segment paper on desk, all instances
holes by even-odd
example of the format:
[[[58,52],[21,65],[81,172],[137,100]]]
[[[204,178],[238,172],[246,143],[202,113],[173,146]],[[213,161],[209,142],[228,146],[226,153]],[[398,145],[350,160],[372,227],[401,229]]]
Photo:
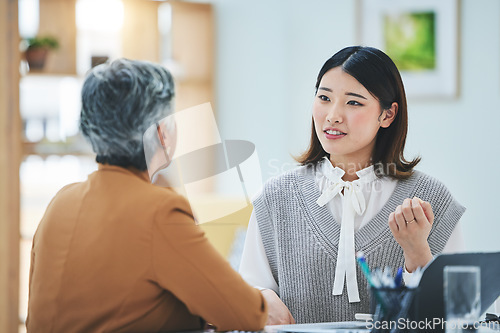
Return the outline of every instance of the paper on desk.
[[[347,321],[345,322],[338,322],[316,323],[304,324],[284,325],[266,326],[265,332],[274,333],[286,333],[290,332],[297,333],[311,333],[342,332],[346,332],[347,329],[350,332],[371,332],[367,327],[367,322],[351,321]]]

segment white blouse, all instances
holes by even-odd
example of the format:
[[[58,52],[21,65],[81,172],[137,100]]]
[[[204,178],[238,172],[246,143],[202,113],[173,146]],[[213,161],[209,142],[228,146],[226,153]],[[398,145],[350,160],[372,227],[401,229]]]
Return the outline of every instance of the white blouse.
[[[359,301],[355,272],[354,233],[368,223],[382,208],[389,199],[396,187],[398,181],[388,177],[377,178],[372,165],[355,173],[360,178],[352,182],[346,182],[341,179],[345,171],[332,165],[329,160],[325,158],[316,170],[315,182],[321,193],[317,203],[321,205],[326,205],[334,218],[341,226],[341,231],[335,276],[333,295],[341,294],[345,283],[347,283],[347,289],[350,303]],[[271,289],[278,293],[278,286],[272,274],[265,252],[257,221],[253,211],[248,226],[239,272],[247,283],[260,289]],[[463,237],[459,221],[442,252],[444,253],[464,252],[464,246]],[[410,273],[405,273],[406,279]]]

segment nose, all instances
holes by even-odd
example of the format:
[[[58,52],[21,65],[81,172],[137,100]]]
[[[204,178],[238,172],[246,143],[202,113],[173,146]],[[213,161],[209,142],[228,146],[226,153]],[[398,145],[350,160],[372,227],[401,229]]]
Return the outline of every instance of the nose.
[[[342,123],[343,121],[343,111],[341,106],[336,103],[331,103],[331,105],[328,111],[326,119],[329,123],[333,124],[334,123]]]

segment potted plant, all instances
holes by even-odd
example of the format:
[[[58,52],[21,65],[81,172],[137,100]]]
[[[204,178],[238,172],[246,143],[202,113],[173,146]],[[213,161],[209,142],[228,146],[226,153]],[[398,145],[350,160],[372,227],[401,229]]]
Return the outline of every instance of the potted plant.
[[[53,49],[57,49],[59,46],[57,39],[51,36],[39,36],[35,37],[26,39],[26,44],[27,48],[25,52],[26,61],[27,61],[30,69],[40,70],[43,69],[47,55],[49,50]]]

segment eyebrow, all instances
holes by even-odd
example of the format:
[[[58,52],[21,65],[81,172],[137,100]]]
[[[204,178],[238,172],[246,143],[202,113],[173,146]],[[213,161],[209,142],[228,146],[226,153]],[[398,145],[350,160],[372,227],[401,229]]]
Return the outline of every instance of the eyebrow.
[[[345,95],[350,96],[352,96],[360,98],[367,100],[367,98],[359,94],[352,92],[346,92]],[[333,92],[332,89],[325,87],[319,87],[318,90],[322,90],[330,92]]]
[[[346,95],[351,96],[358,97],[366,100],[367,98],[359,94],[351,92],[347,92]]]

